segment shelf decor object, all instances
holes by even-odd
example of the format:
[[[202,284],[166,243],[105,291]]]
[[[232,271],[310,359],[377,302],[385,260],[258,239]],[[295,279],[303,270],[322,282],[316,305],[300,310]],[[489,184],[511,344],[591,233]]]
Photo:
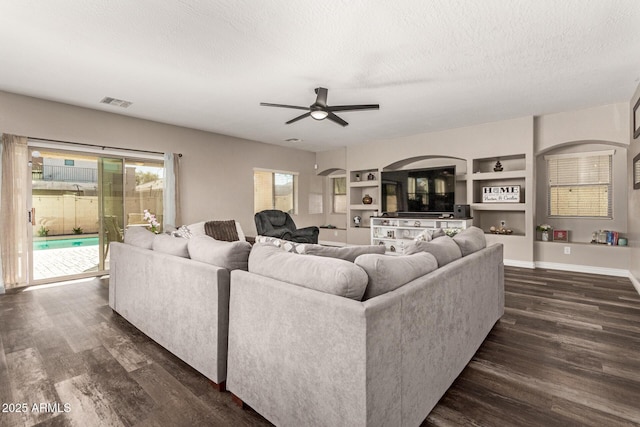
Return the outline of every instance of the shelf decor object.
[[[503,167],[499,159],[498,159],[495,164],[494,169],[493,167],[494,172],[501,172],[503,171]]]
[[[482,187],[482,203],[520,203],[520,185],[515,185],[511,186],[486,186]]]
[[[366,205],[368,205],[372,204],[373,200],[372,198],[369,194],[365,194],[365,195],[362,200],[362,203]]]
[[[553,229],[553,241],[560,242],[567,242],[569,241],[568,236],[569,232],[566,230],[555,229],[554,231]]]

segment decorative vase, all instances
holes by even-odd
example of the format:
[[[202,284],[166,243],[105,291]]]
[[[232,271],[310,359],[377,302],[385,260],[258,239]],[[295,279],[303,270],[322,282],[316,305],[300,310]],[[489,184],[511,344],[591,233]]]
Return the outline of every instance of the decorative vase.
[[[541,238],[542,241],[549,241],[549,232],[547,231],[542,231]]]
[[[375,180],[375,175],[373,173],[369,173],[367,176],[367,179],[370,180]]]
[[[362,200],[362,203],[367,205],[372,204],[373,200],[371,196],[367,194],[366,193]]]

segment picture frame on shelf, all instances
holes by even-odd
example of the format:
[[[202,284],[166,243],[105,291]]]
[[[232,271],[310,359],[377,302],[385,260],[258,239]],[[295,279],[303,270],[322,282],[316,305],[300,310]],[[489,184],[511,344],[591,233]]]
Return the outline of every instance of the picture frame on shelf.
[[[634,190],[639,189],[640,189],[640,154],[639,154],[634,157],[632,164],[633,174],[633,186]]]
[[[568,236],[569,236],[569,230],[555,229],[553,231],[553,241],[556,242],[568,242],[569,240]]]
[[[635,104],[633,108],[633,135],[634,139],[637,139],[640,135],[640,97]]]

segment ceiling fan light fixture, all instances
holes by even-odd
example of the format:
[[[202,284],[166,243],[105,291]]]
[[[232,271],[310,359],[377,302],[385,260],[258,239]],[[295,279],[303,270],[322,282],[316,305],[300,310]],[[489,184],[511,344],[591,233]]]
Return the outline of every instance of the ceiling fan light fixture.
[[[312,118],[317,120],[321,120],[325,119],[328,115],[328,112],[323,110],[316,110],[311,112],[310,114]]]

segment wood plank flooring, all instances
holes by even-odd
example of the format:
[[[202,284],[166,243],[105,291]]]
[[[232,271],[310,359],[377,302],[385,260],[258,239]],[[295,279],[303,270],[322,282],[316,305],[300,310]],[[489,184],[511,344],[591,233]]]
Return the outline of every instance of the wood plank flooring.
[[[506,311],[474,358],[424,422],[424,426],[565,426],[569,425],[612,426],[640,425],[640,298],[628,279],[557,271],[506,268]],[[217,393],[204,377],[145,336],[108,308],[108,279],[97,279],[83,283],[0,295],[0,404],[28,403],[28,412],[0,413],[0,426],[257,426],[270,424],[254,411],[240,409],[232,403],[230,393]],[[33,409],[34,404],[49,403],[49,407]]]

